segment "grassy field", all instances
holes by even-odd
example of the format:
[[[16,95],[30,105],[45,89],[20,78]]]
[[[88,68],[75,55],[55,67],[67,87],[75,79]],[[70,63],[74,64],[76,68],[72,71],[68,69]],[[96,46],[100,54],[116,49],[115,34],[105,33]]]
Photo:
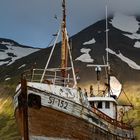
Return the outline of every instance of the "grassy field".
[[[20,136],[19,135],[15,119],[14,115],[13,100],[13,95],[15,88],[11,86],[12,87],[8,86],[4,86],[0,87],[0,140],[21,140]]]
[[[0,140],[21,140],[16,123],[14,116],[13,99],[15,88],[15,86],[13,85],[7,86],[9,85],[1,85],[0,88]],[[135,83],[125,83],[124,87],[125,91],[131,102],[134,106],[134,109],[130,110],[128,114],[124,117],[124,120],[127,122],[131,122],[131,123],[134,127],[137,140],[140,140],[140,103],[140,88],[139,84]],[[127,103],[128,101],[123,93],[122,96],[120,98],[120,102],[125,102]]]
[[[129,117],[130,122],[132,122],[132,124],[134,128],[137,139],[138,140],[140,140],[140,87],[139,83],[126,83],[124,87],[125,90],[126,88],[126,92],[130,100],[134,106],[134,109],[130,110],[128,113],[128,115],[127,114],[124,119],[127,120],[128,120],[128,119]],[[128,117],[126,116],[130,116]]]

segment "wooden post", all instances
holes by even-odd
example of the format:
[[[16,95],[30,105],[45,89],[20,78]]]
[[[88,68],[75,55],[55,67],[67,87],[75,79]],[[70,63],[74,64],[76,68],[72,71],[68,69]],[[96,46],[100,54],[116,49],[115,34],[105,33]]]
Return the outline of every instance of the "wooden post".
[[[23,134],[24,140],[29,140],[29,136],[28,123],[28,108],[27,93],[27,82],[25,77],[21,76],[21,105],[22,119],[22,124]]]

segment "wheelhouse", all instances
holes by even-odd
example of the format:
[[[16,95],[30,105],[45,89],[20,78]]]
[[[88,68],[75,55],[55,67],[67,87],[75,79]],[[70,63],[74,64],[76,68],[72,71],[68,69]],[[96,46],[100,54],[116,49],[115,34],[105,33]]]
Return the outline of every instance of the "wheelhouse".
[[[88,102],[89,100],[90,105],[92,108],[96,108],[105,114],[109,116],[114,119],[116,119],[117,115],[116,111],[117,113],[117,104],[116,100],[112,97],[88,97]]]

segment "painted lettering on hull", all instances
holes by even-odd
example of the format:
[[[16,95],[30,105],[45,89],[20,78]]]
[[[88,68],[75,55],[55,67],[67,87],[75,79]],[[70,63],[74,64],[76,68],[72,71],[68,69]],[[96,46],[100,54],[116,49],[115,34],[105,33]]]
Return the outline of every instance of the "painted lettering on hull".
[[[68,102],[65,101],[61,99],[51,96],[49,96],[49,99],[48,104],[55,105],[61,108],[66,109],[67,109],[68,105]]]

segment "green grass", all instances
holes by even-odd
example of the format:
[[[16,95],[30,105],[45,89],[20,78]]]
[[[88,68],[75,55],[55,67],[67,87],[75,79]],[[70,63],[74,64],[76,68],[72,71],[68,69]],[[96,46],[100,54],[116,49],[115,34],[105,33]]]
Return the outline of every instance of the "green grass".
[[[11,86],[2,86],[4,87],[0,87],[0,140],[19,140],[21,139],[18,131],[16,121],[14,117],[13,99],[14,90],[13,86],[9,87]]]
[[[125,121],[127,122],[130,120],[133,127],[134,127],[135,133],[137,140],[140,140],[140,88],[139,83],[126,83],[124,87],[125,90],[131,102],[134,106],[134,109],[130,110],[126,116],[124,118]],[[128,115],[129,117],[127,117]],[[129,120],[127,119],[129,118]]]

